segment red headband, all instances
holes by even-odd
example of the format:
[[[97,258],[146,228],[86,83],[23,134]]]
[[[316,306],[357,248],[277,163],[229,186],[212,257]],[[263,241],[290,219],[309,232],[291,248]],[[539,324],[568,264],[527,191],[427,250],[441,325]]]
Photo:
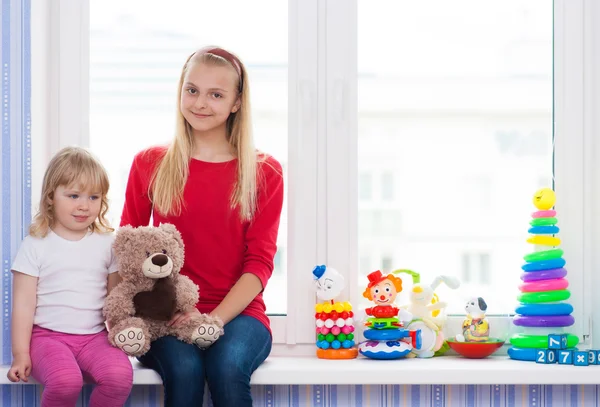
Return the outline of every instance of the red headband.
[[[223,49],[218,47],[210,47],[210,46],[201,49],[195,52],[192,57],[197,54],[199,55],[206,54],[212,54],[220,57],[224,59],[230,63],[234,68],[238,74],[239,82],[239,91],[243,90],[243,82],[242,67],[241,63],[238,58],[234,55]]]

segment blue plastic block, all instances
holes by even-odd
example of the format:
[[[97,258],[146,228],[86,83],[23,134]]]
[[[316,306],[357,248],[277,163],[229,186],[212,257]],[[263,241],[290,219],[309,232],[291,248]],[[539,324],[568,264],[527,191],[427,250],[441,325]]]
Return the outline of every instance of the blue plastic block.
[[[598,364],[597,359],[597,351],[595,350],[588,350],[588,364],[590,365],[594,365]]]
[[[587,366],[589,365],[588,356],[588,351],[575,351],[573,354],[573,364],[576,366]]]
[[[536,363],[547,364],[552,364],[557,362],[557,354],[554,350],[548,349],[537,349],[535,350],[536,354]]]
[[[551,349],[556,349],[558,350],[567,348],[567,335],[563,334],[549,334],[548,337],[548,348]]]
[[[535,352],[535,359],[536,363],[546,364],[546,358],[547,354],[546,349],[536,349]]]
[[[565,364],[572,365],[573,363],[573,351],[567,350],[559,350],[558,359],[558,363],[561,364]]]

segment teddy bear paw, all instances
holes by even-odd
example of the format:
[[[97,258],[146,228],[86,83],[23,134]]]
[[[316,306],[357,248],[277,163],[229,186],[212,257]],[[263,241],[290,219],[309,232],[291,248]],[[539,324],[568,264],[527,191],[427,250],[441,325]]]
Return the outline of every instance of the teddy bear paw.
[[[222,329],[218,325],[214,324],[204,324],[193,330],[191,341],[201,349],[205,349],[209,347],[219,338],[222,333]]]
[[[131,356],[133,356],[143,348],[146,339],[142,329],[133,327],[134,328],[127,328],[119,332],[115,335],[114,340],[117,346],[126,353]]]

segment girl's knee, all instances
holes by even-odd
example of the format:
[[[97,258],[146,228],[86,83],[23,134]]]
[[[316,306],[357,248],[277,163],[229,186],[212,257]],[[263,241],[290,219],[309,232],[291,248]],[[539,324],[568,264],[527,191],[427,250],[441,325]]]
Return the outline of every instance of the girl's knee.
[[[133,371],[131,363],[127,360],[127,364],[112,364],[107,366],[97,375],[96,379],[98,385],[103,385],[115,388],[130,390],[133,385]]]
[[[217,366],[213,366],[207,374],[207,380],[212,384],[218,387],[224,388],[224,389],[233,384],[246,386],[250,386],[250,380],[251,374],[250,370],[237,363],[226,364],[224,363]]]
[[[50,393],[51,393],[57,397],[64,397],[68,398],[74,395],[78,395],[82,388],[83,384],[83,379],[81,373],[69,372],[70,373],[56,372],[60,373],[46,379],[44,384],[44,391]]]

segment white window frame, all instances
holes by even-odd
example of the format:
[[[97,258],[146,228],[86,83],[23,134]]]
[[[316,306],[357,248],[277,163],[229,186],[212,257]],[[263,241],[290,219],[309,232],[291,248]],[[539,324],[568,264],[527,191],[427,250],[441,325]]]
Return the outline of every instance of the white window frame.
[[[272,354],[314,354],[314,305],[316,301],[310,272],[315,264],[329,264],[342,272],[348,285],[341,296],[358,304],[361,288],[357,280],[358,273],[357,106],[357,0],[289,0],[289,157],[288,306],[288,315],[271,317],[275,346]],[[591,0],[554,0],[555,173],[556,207],[560,212],[563,247],[568,256],[569,279],[577,331],[590,346],[592,331],[600,338],[600,320],[592,328],[592,309],[600,307],[600,296],[593,296],[592,287],[600,287],[600,273],[592,273],[600,264],[600,251],[593,247],[600,237],[600,217],[593,212],[600,195],[600,178],[594,172],[594,162],[600,162],[600,143],[595,143],[593,135],[600,130],[599,104],[600,92],[600,28],[592,23],[600,20],[600,5]],[[42,172],[54,151],[65,145],[89,145],[89,0],[32,0],[32,65],[33,163],[33,203],[37,203]],[[499,319],[497,326],[509,327],[509,317]],[[450,319],[450,324],[458,324],[462,318]]]

